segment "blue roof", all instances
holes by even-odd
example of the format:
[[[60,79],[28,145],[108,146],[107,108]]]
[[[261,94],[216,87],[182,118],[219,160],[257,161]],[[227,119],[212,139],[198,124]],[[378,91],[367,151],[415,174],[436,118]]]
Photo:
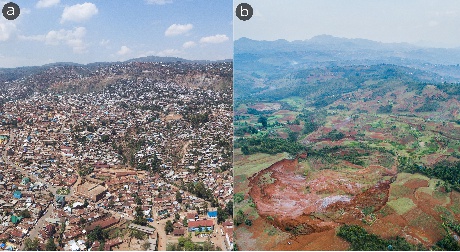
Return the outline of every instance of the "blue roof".
[[[211,211],[206,214],[210,217],[217,217],[217,211]]]

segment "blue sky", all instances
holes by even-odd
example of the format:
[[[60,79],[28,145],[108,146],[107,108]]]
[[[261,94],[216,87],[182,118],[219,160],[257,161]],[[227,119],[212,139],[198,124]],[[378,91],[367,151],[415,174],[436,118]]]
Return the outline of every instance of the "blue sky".
[[[310,39],[315,36],[324,34],[348,38],[361,38],[388,43],[393,42],[405,42],[421,46],[434,47],[460,47],[460,1],[454,0],[345,0],[244,0],[254,8],[254,16],[249,21],[241,21],[234,17],[234,39],[246,37],[258,40],[268,40],[285,39],[290,41]],[[241,1],[234,0],[234,9]]]
[[[192,59],[216,60],[233,58],[232,20],[233,16],[232,1],[226,0],[122,0],[14,0],[0,0],[1,8],[6,2],[13,1],[21,7],[21,14],[15,21],[9,21],[0,16],[0,67],[12,67],[38,65],[56,62],[65,62],[88,63],[102,61],[121,61],[133,58],[153,55],[160,56],[171,56]]]

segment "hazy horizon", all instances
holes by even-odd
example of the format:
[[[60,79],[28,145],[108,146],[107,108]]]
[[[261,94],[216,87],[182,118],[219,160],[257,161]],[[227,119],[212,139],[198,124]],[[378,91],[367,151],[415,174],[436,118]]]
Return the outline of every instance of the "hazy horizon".
[[[422,47],[439,48],[456,48],[460,46],[460,1],[411,0],[405,1],[376,1],[354,0],[349,1],[329,0],[322,1],[302,0],[270,1],[264,0],[250,0],[245,1],[254,8],[254,16],[249,21],[242,21],[234,17],[234,40],[245,37],[255,40],[264,40],[271,41],[282,39],[290,41],[311,39],[316,36],[325,34],[340,38],[357,39],[365,39],[385,43],[406,43]],[[234,1],[234,10],[240,2]]]

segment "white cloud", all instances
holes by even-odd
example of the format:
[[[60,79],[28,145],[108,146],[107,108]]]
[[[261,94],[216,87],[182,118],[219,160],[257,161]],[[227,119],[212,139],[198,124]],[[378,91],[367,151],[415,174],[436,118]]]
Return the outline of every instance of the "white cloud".
[[[183,45],[183,48],[190,48],[196,46],[196,43],[193,41],[187,41],[189,42],[185,42]]]
[[[82,53],[86,51],[86,46],[84,42],[83,43],[83,39],[86,34],[86,29],[83,27],[79,27],[72,30],[66,30],[62,29],[58,31],[53,30],[49,32],[48,33],[45,38],[45,43],[53,45],[60,44],[62,41],[73,49],[74,53]]]
[[[117,54],[121,56],[124,55],[128,54],[132,52],[132,50],[126,46],[123,45],[123,47],[122,45],[119,51],[117,51]]]
[[[60,3],[60,0],[39,0],[36,5],[37,8],[46,8],[51,7]]]
[[[98,13],[98,10],[95,4],[86,2],[82,4],[77,4],[69,7],[65,7],[61,17],[61,23],[63,23],[67,21],[82,22],[90,19],[90,18]]]
[[[2,17],[0,20],[0,41],[5,41],[9,39],[16,31],[17,30],[16,26],[14,22],[8,21]]]
[[[172,3],[172,0],[147,0],[145,1],[149,4],[164,5],[170,3]]]
[[[41,41],[48,45],[55,45],[65,44],[72,48],[73,52],[78,54],[86,52],[87,47],[83,40],[86,34],[86,29],[83,27],[78,27],[72,30],[66,30],[62,29],[58,31],[52,30],[48,32],[48,33],[44,35],[24,36],[19,36],[20,39],[24,40]]]
[[[229,39],[226,35],[222,35],[218,34],[213,36],[203,37],[200,39],[200,43],[221,43],[229,40]]]
[[[180,51],[176,49],[165,49],[167,50],[160,51],[158,54],[158,56],[164,57],[171,56],[177,56],[181,54],[181,51]]]
[[[41,42],[45,41],[45,37],[47,36],[43,35],[35,35],[29,36],[19,35],[18,38],[22,40],[35,41],[43,41]]]
[[[179,24],[174,24],[167,28],[167,29],[165,32],[165,36],[172,36],[179,35],[185,33],[189,31],[193,28],[193,25],[191,24],[187,24],[183,25]]]
[[[109,44],[110,40],[106,39],[102,39],[99,43],[99,45],[103,46],[107,46]]]

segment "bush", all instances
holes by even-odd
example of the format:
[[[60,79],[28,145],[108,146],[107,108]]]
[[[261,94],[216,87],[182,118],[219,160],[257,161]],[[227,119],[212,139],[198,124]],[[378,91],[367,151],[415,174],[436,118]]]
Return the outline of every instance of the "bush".
[[[406,250],[416,250],[423,249],[422,245],[415,246],[409,243],[402,237],[398,237],[391,239],[384,239],[374,234],[370,234],[363,228],[359,226],[355,225],[342,225],[336,235],[351,243],[350,250],[381,250],[379,251],[388,250],[395,250],[399,251]]]

